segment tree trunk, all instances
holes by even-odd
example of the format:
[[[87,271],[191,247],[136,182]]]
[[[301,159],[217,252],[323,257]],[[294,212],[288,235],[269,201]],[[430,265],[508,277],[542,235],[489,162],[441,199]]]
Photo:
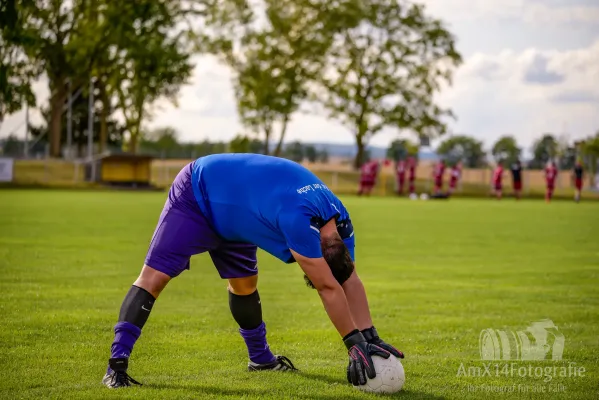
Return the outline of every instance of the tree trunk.
[[[282,125],[280,136],[277,146],[274,153],[275,156],[279,157],[281,153],[282,149],[282,145],[288,124],[289,120],[289,115],[285,115]]]
[[[77,152],[78,158],[82,158],[84,157],[83,146],[83,139],[82,141],[80,134],[77,139]]]
[[[106,93],[106,88],[102,82],[100,85],[100,92],[102,107],[100,118],[100,124],[99,147],[99,151],[101,155],[106,150],[107,142],[107,120],[109,115],[110,103]]]
[[[129,142],[128,151],[129,153],[136,154],[138,150],[139,140],[139,130],[140,129],[137,128],[130,130],[130,138]]]
[[[56,87],[56,91],[50,100],[51,114],[50,112],[49,135],[48,139],[50,146],[50,157],[58,158],[61,154],[61,137],[62,119],[63,109],[67,96],[67,92],[63,85],[59,84]]]
[[[265,155],[269,155],[270,150],[269,148],[270,132],[270,128],[265,130],[265,137],[264,148],[263,152]]]
[[[354,162],[354,169],[359,170],[363,163],[364,162],[365,148],[362,136],[358,134],[356,137],[357,153]]]

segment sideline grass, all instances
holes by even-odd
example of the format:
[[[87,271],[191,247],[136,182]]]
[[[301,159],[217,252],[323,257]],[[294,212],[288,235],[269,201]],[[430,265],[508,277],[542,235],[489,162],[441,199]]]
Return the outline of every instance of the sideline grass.
[[[173,281],[159,299],[133,354],[130,373],[145,386],[112,393],[100,385],[120,303],[139,270],[166,194],[152,193],[0,190],[0,341],[0,398],[139,398],[148,399],[183,398],[343,399],[376,398],[354,390],[344,381],[345,352],[316,295],[303,285],[299,268],[282,264],[262,252],[260,256],[260,288],[271,348],[290,357],[303,372],[295,375],[253,374],[245,372],[246,354],[228,310],[226,290],[206,255],[193,258],[192,269]],[[407,399],[520,398],[599,399],[599,290],[599,205],[587,203],[524,201],[462,200],[417,202],[388,198],[349,198],[344,199],[351,212],[357,235],[357,267],[367,287],[375,323],[382,337],[406,352],[404,363],[407,375],[406,389],[394,397]],[[526,330],[531,321],[550,317],[565,336],[564,361],[515,362],[516,372],[482,377],[457,376],[461,367],[481,367],[478,338],[482,329]],[[570,365],[586,368],[583,377],[534,377],[534,368]],[[532,376],[518,377],[518,367],[532,367]],[[500,389],[515,391],[489,394]]]

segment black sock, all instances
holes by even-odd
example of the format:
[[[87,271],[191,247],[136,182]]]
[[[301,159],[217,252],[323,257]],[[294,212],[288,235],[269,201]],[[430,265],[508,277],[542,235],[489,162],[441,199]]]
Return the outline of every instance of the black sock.
[[[229,306],[232,314],[235,320],[240,327],[240,328],[248,330],[257,328],[262,322],[262,310],[258,290],[249,295],[238,295],[234,294],[229,291]]]
[[[111,349],[111,358],[129,358],[135,343],[141,334],[141,330],[147,321],[155,299],[150,293],[143,289],[136,286],[132,286],[125,297],[121,307],[118,322],[114,327],[115,337]]]

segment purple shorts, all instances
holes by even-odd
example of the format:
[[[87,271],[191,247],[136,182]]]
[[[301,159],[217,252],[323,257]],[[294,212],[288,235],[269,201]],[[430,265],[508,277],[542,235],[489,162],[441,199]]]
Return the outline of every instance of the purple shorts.
[[[185,270],[190,268],[190,256],[208,251],[221,278],[226,279],[254,276],[258,273],[257,266],[257,246],[252,244],[226,241],[217,234],[201,211],[194,196],[192,185],[192,162],[181,170],[175,179],[169,191],[167,200],[161,214],[145,260],[145,264],[172,277],[176,277]]]

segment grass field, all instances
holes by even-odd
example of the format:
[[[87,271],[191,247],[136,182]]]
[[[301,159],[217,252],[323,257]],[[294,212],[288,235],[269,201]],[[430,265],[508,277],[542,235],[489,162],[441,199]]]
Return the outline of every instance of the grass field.
[[[192,269],[170,283],[156,305],[133,354],[129,373],[145,385],[113,392],[100,385],[121,301],[139,271],[152,232],[166,194],[162,193],[100,192],[9,190],[0,192],[0,397],[4,399],[38,398],[140,398],[145,400],[173,398],[352,399],[376,397],[358,392],[345,382],[344,371],[347,361],[343,345],[326,316],[316,293],[305,288],[298,266],[281,264],[265,253],[260,253],[260,291],[272,349],[291,358],[303,372],[292,375],[272,373],[252,374],[246,372],[246,352],[228,309],[226,288],[204,254],[192,259]],[[389,198],[369,199],[348,197],[344,199],[351,213],[357,236],[357,267],[368,291],[375,324],[383,338],[405,351],[406,385],[394,398],[412,399],[515,398],[598,399],[599,391],[599,203],[522,201],[464,200],[413,202]],[[460,368],[484,367],[479,354],[479,336],[482,329],[525,330],[531,322],[546,318],[552,319],[566,338],[562,361],[494,361],[492,365],[515,364],[516,371],[477,377],[460,374]],[[585,367],[583,376],[554,376],[550,382],[534,373],[536,367],[570,366]],[[532,368],[531,376],[519,377],[519,367]],[[513,392],[493,393],[504,388]]]

